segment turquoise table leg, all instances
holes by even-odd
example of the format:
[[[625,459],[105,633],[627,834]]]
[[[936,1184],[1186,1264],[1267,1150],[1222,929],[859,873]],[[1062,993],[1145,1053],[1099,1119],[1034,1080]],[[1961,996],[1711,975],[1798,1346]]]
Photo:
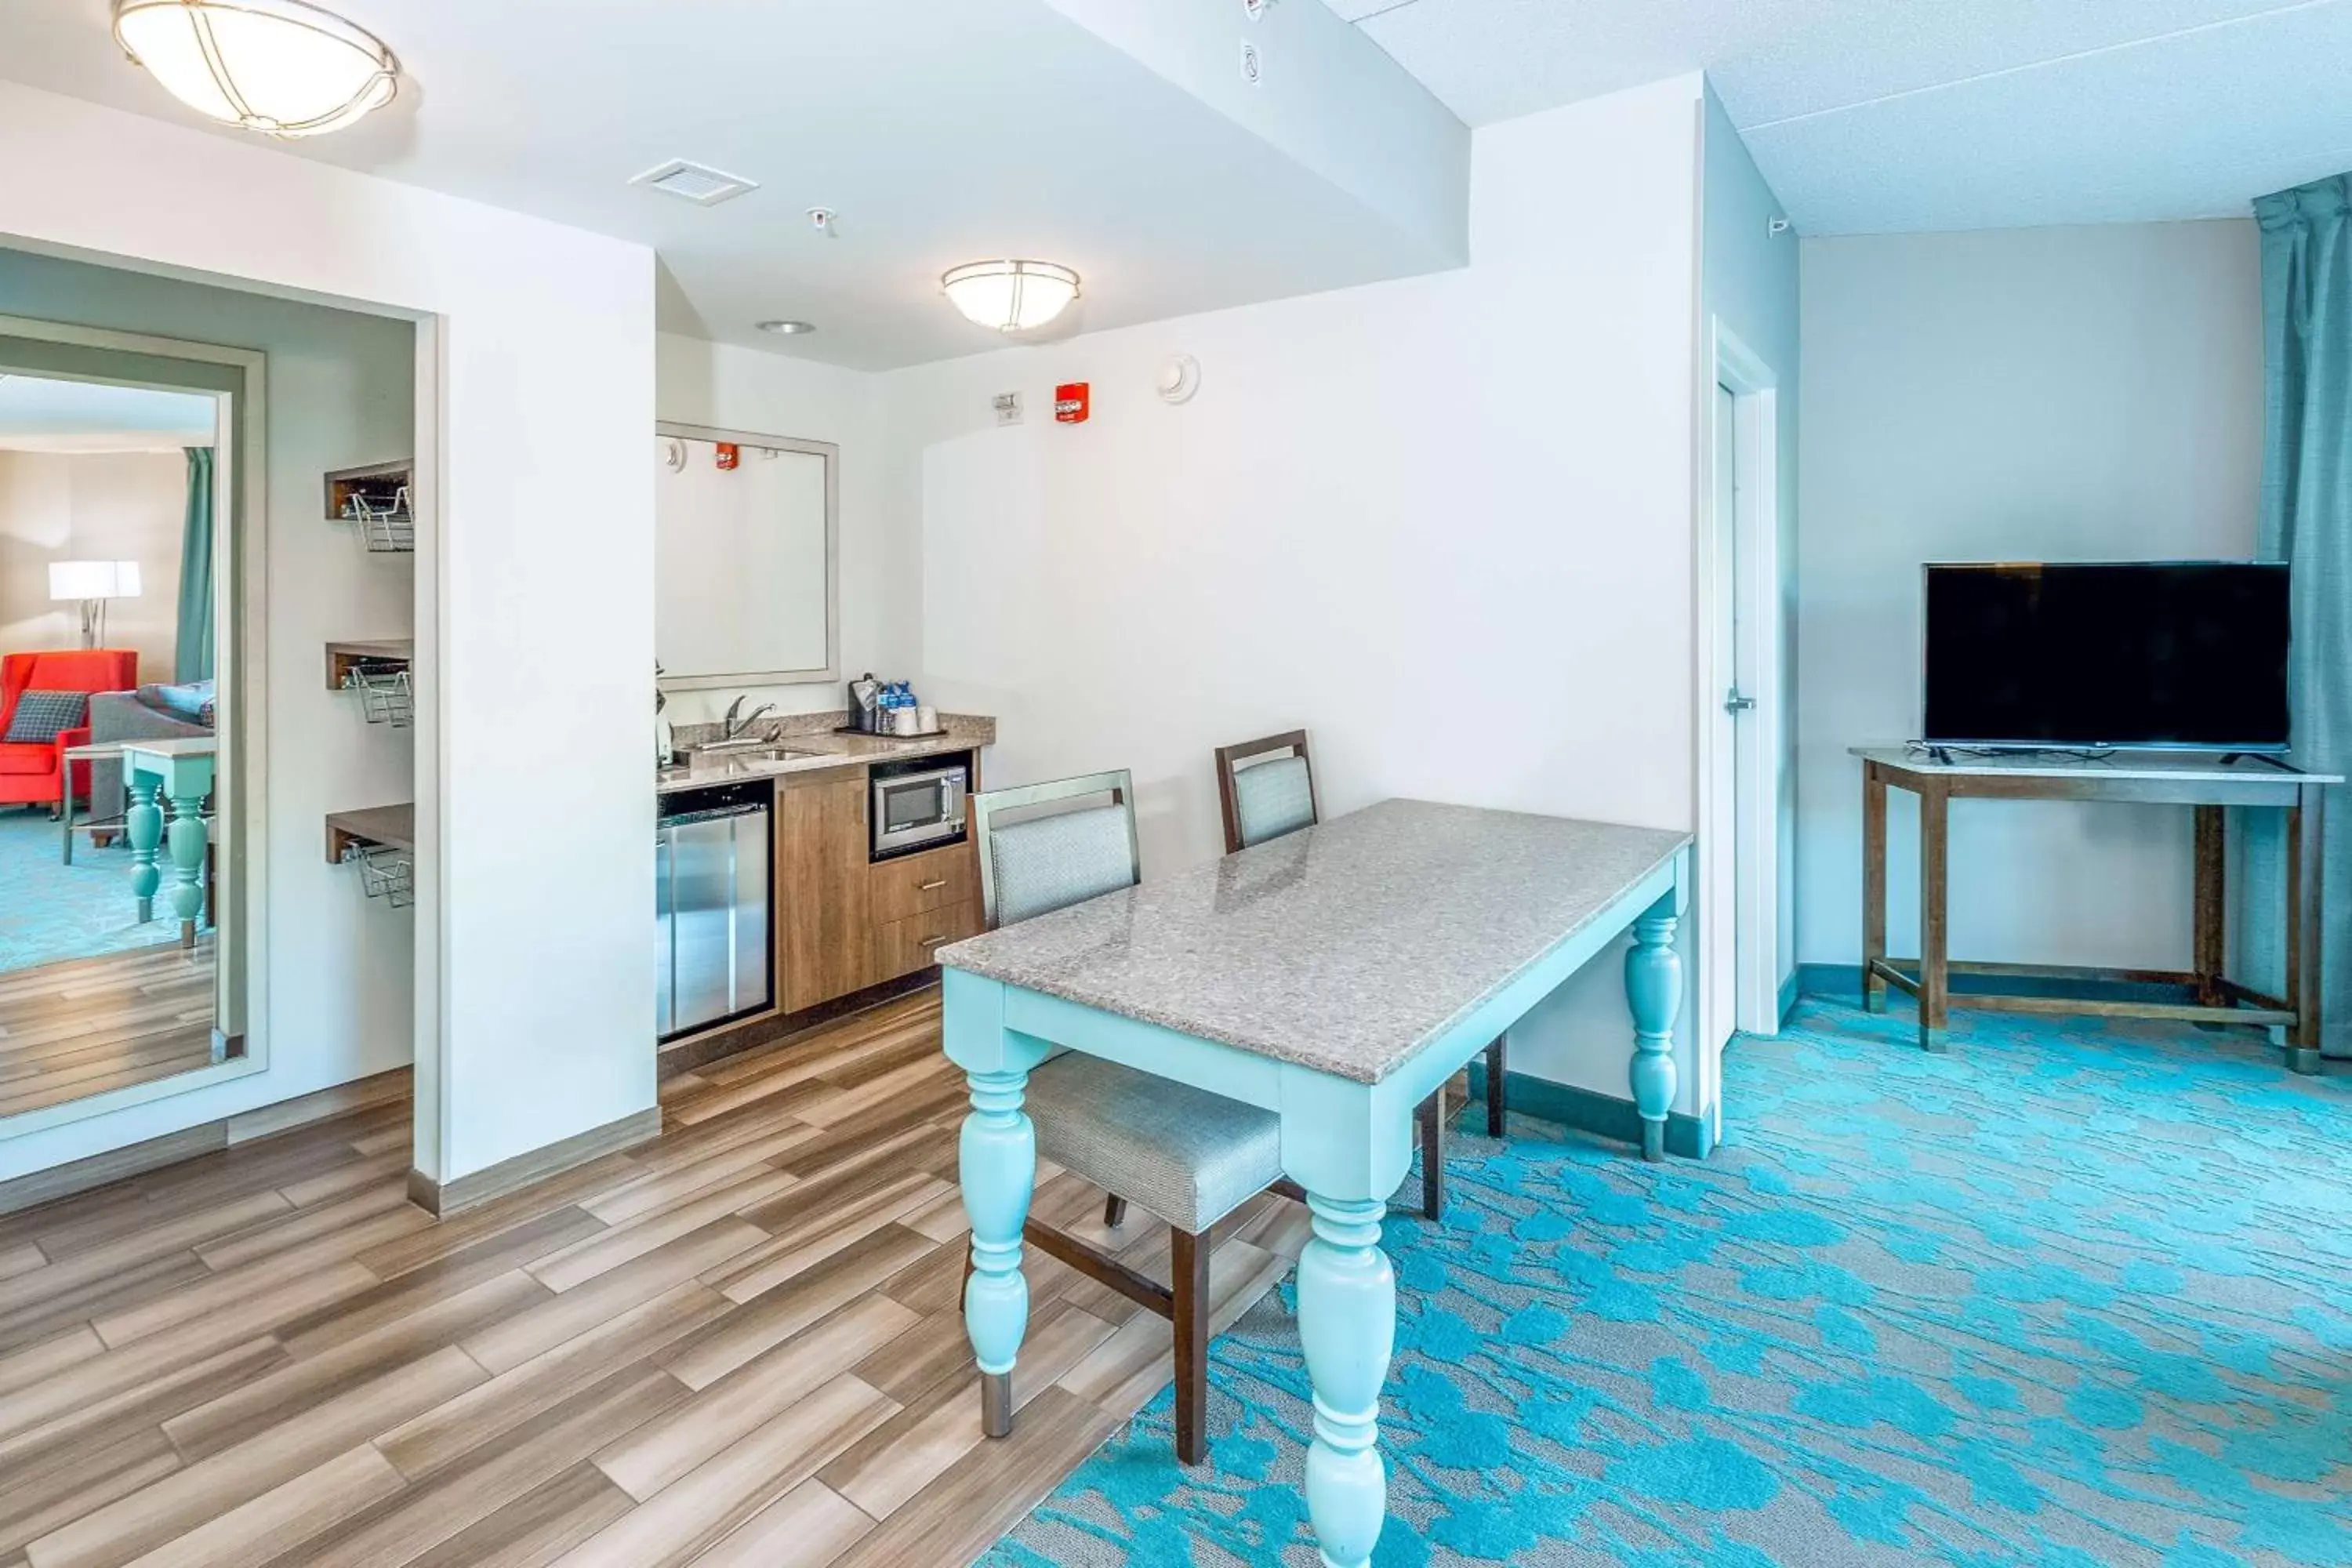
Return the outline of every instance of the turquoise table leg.
[[[1030,1294],[1022,1268],[1022,1237],[1035,1179],[1035,1130],[1023,1108],[1027,1074],[1050,1049],[1046,1042],[1002,1027],[1002,984],[950,969],[944,977],[943,1030],[947,1055],[966,1071],[971,1105],[960,1135],[960,1185],[971,1228],[971,1270],[962,1296],[966,1330],[982,1378],[983,1435],[1001,1438],[1012,1431],[1013,1404],[1012,1376],[1027,1324]]]
[[[1299,1328],[1313,1391],[1314,1436],[1306,1458],[1304,1489],[1325,1568],[1363,1568],[1370,1561],[1385,1517],[1385,1468],[1378,1449],[1379,1397],[1393,1350],[1395,1292],[1392,1268],[1379,1245],[1384,1201],[1330,1199],[1309,1193],[1313,1234],[1298,1259],[1297,1297]]]
[[[1671,1055],[1673,1028],[1682,998],[1682,965],[1672,945],[1684,904],[1680,885],[1635,919],[1633,929],[1634,943],[1626,957],[1624,984],[1635,1026],[1634,1048],[1628,1074],[1633,1096],[1642,1120],[1643,1158],[1654,1162],[1664,1160],[1664,1131],[1676,1089],[1676,1071]]]
[[[176,795],[171,797],[173,814],[168,831],[167,847],[176,877],[171,894],[173,909],[180,922],[182,946],[192,947],[196,935],[197,919],[204,906],[203,875],[209,834],[202,816],[203,795]]]
[[[142,924],[153,919],[153,900],[162,879],[155,861],[163,833],[163,815],[159,804],[161,782],[152,776],[131,773],[126,782],[131,800],[126,811],[125,828],[132,851],[131,882],[138,903],[138,919]]]

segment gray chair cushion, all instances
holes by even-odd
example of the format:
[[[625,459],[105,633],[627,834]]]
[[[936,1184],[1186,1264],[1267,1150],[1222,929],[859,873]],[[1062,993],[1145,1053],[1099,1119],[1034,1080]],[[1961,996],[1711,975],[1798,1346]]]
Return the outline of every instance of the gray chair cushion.
[[[1047,1060],[1030,1074],[1026,1096],[1041,1156],[1183,1230],[1198,1235],[1281,1176],[1279,1118],[1275,1113],[1081,1053],[1070,1052]]]
[[[1315,819],[1307,761],[1295,755],[1236,769],[1233,777],[1239,836],[1244,847],[1311,826]]]
[[[996,897],[996,924],[1009,925],[1133,885],[1136,876],[1127,807],[1116,804],[991,827],[987,838]]]

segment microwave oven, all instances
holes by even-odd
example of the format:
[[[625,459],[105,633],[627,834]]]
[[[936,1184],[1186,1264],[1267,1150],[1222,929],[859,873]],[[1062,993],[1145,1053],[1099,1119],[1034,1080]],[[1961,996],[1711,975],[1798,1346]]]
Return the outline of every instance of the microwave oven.
[[[877,861],[899,855],[965,841],[970,769],[969,757],[930,757],[874,766],[871,772],[870,791],[871,858]]]

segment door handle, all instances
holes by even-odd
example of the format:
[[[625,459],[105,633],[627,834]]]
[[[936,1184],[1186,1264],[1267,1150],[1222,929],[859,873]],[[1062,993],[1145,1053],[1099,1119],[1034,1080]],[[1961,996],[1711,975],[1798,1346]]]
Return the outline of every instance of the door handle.
[[[925,938],[919,941],[919,945],[925,949],[930,949],[945,943],[950,939],[944,935]]]
[[[1727,691],[1724,703],[1725,710],[1735,714],[1754,709],[1756,705],[1756,699],[1741,694],[1736,687]]]
[[[918,884],[917,891],[925,891],[937,890],[948,885],[946,879],[937,879]]]

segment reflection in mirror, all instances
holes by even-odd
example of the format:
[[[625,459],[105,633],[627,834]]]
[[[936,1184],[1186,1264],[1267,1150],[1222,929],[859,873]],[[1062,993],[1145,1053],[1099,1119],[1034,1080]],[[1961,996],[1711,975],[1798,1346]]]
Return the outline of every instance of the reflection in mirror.
[[[220,716],[215,678],[230,617],[220,611],[230,511],[223,462],[233,409],[226,396],[17,372],[0,359],[0,1131],[16,1131],[59,1107],[211,1066],[230,1045],[216,1035],[218,835],[226,777],[215,777]]]
[[[681,689],[821,681],[838,679],[835,555],[838,449],[828,444],[666,423],[657,426],[655,455],[656,476],[656,651],[667,688]]]

